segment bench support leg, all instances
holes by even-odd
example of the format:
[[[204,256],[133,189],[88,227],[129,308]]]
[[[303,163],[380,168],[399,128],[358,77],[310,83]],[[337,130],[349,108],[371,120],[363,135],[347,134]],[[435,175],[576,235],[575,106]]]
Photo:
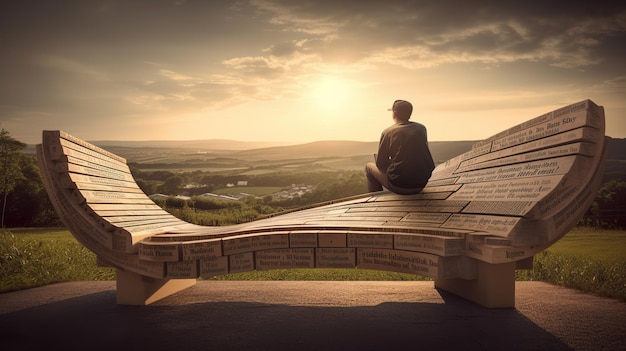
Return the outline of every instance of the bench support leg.
[[[147,305],[192,286],[196,283],[196,279],[158,279],[146,277],[139,274],[119,269],[116,270],[117,278],[117,303],[123,305]]]
[[[473,280],[466,280],[457,278],[451,279],[435,279],[435,288],[444,290],[464,298],[488,308],[515,308],[515,278],[516,262],[501,264],[491,264],[479,261],[477,266],[478,270],[478,278]]]

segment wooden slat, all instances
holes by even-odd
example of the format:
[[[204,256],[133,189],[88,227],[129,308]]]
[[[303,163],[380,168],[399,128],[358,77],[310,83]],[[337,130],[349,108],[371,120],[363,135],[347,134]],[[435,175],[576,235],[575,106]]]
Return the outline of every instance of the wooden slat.
[[[600,133],[597,129],[589,128],[579,128],[568,132],[562,133],[543,139],[537,140],[490,153],[461,162],[459,168],[461,171],[473,165],[485,163],[500,159],[505,159],[514,155],[531,154],[540,150],[544,150],[547,148],[584,141],[589,142],[598,142]]]
[[[594,146],[588,143],[575,143],[573,144],[568,144],[526,153],[512,155],[512,156],[494,158],[490,160],[478,163],[467,164],[458,168],[456,173],[460,173],[469,171],[519,164],[531,161],[537,161],[551,159],[558,157],[575,155],[592,156],[593,154]]]
[[[161,211],[166,212],[162,208],[153,203],[150,204],[91,204],[89,207],[95,211],[108,211],[113,210],[120,211],[118,210],[139,211],[152,210],[157,211]]]
[[[94,214],[105,219],[109,217],[124,216],[143,216],[170,215],[168,212],[159,207],[155,208],[145,209],[136,209],[138,210],[130,209],[115,209],[97,210],[93,210]]]
[[[120,224],[132,222],[140,220],[151,220],[168,219],[174,217],[174,216],[168,213],[163,214],[149,215],[135,215],[137,216],[129,215],[112,216],[106,217],[102,217],[108,222],[114,224]]]
[[[114,180],[127,181],[129,182],[134,180],[131,174],[117,171],[110,169],[96,169],[75,164],[69,163],[56,163],[55,167],[58,172],[67,172],[76,173],[84,175],[93,176],[112,179]]]
[[[127,204],[154,205],[155,203],[143,193],[129,192],[96,191],[90,190],[80,190],[74,192],[76,199],[81,202],[85,202],[89,204]]]
[[[109,186],[116,189],[120,191],[128,191],[128,189],[139,189],[135,181],[113,179],[74,173],[67,174],[68,182],[64,183],[64,186],[71,186],[80,189],[91,190],[88,188],[92,185]]]
[[[141,194],[145,195],[143,191],[133,183],[123,184],[128,186],[127,187],[117,186],[113,186],[109,184],[101,184],[92,182],[86,183],[74,183],[73,186],[74,187],[82,192],[83,191],[100,191],[115,192],[129,194]]]
[[[111,154],[105,154],[67,140],[61,139],[59,141],[63,151],[62,155],[57,156],[56,160],[69,159],[69,158],[76,159],[89,163],[95,164],[106,167],[119,170],[120,171],[128,172],[128,167],[125,162],[120,161],[118,157],[112,157]]]

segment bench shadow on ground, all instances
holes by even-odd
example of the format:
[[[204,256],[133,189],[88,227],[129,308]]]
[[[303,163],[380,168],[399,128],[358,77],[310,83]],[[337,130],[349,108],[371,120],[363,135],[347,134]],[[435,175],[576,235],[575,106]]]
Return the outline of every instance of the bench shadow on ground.
[[[0,350],[38,350],[51,348],[65,350],[106,350],[134,348],[145,350],[388,350],[396,349],[449,350],[570,350],[568,346],[535,324],[516,309],[486,309],[443,291],[438,291],[445,302],[387,302],[372,306],[298,306],[266,303],[201,301],[183,304],[169,304],[168,298],[149,306],[124,306],[115,304],[115,291],[105,291],[0,315]]]

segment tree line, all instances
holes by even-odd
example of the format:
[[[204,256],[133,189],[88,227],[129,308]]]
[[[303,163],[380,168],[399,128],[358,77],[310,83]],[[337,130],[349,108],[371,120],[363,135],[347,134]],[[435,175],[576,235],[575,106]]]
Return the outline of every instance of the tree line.
[[[7,130],[3,129],[0,132],[0,197],[1,207],[0,228],[11,227],[31,227],[62,226],[61,222],[53,208],[42,182],[39,168],[34,156],[22,153],[27,144],[12,138]]]

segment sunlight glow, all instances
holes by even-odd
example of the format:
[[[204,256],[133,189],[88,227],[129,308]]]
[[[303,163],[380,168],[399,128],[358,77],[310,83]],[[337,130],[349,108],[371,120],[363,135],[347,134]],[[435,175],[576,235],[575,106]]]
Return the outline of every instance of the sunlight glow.
[[[317,107],[323,110],[339,110],[345,107],[348,101],[354,96],[354,92],[356,88],[356,84],[349,80],[334,76],[330,76],[323,76],[312,82],[309,88],[311,92],[309,96]]]

